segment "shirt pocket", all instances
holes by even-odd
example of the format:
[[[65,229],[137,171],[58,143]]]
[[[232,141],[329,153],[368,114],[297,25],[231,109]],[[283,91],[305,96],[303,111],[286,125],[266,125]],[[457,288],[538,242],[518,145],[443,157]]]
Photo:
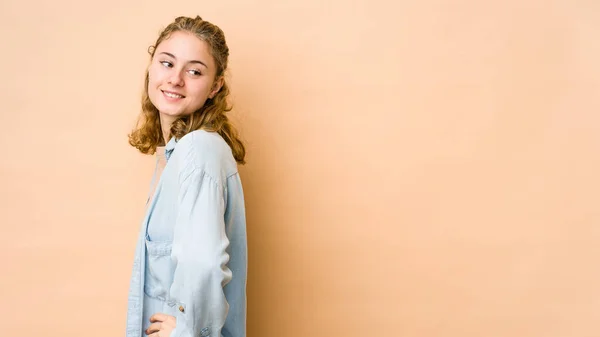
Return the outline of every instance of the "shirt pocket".
[[[144,291],[148,296],[160,299],[165,301],[169,300],[169,290],[173,280],[175,266],[171,258],[172,242],[168,241],[152,241],[147,234],[145,240],[147,250],[145,274]]]

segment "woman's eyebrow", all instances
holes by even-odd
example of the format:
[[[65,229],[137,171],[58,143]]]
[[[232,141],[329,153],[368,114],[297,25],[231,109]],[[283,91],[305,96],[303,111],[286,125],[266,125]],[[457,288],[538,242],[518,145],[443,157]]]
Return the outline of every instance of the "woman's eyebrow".
[[[209,67],[204,63],[198,60],[190,60],[189,63],[195,63],[200,64],[207,68]],[[176,60],[177,58],[173,54],[166,52],[162,52],[159,54],[164,54],[169,56]]]

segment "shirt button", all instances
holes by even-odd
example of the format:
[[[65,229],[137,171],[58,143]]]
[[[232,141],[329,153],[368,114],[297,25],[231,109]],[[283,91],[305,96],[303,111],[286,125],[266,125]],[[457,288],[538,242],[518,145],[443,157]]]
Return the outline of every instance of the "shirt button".
[[[183,313],[184,311],[184,307],[180,305],[179,307],[179,311]]]

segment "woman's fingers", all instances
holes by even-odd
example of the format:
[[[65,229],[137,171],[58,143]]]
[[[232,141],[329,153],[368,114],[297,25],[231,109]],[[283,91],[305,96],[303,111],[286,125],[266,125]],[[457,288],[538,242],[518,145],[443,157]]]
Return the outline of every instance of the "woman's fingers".
[[[152,324],[145,330],[146,335],[149,335],[155,332],[156,332],[160,331],[162,326],[162,322],[157,322]]]
[[[155,314],[151,316],[149,320],[153,323],[156,322],[163,322],[169,319],[169,317],[174,318],[173,316],[168,315],[161,313],[155,313]]]
[[[145,334],[151,337],[166,337],[164,336],[160,336],[159,333],[163,334],[170,335],[171,331],[176,327],[176,317],[169,315],[161,313],[156,313],[149,318],[149,319],[152,324],[145,330]]]

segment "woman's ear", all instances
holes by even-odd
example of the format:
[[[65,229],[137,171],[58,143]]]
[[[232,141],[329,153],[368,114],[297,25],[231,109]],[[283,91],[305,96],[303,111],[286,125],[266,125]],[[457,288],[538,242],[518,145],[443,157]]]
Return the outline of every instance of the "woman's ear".
[[[210,99],[214,98],[215,95],[219,92],[223,85],[224,81],[224,77],[222,76],[221,76],[214,82],[213,89],[210,93],[209,96]]]

